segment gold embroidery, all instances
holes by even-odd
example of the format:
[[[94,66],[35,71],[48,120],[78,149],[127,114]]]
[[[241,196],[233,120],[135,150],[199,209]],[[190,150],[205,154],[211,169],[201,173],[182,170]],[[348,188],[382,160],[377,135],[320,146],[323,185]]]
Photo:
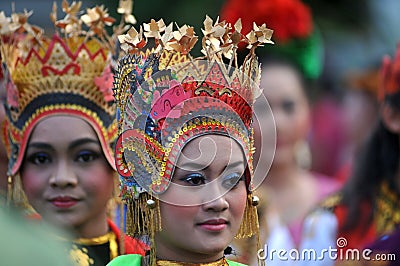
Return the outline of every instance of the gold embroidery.
[[[118,256],[119,255],[117,239],[116,240],[116,235],[112,231],[105,234],[105,235],[93,238],[82,238],[74,240],[74,243],[82,245],[99,245],[107,243],[109,243],[110,254],[110,258],[111,260]]]
[[[85,248],[79,248],[75,245],[73,245],[72,248],[69,253],[71,260],[75,265],[80,266],[89,266],[94,264],[94,260],[93,259],[89,257],[88,250]]]
[[[377,197],[376,204],[377,209],[375,215],[376,228],[378,235],[384,235],[382,234],[393,232],[396,226],[400,224],[400,207],[399,209],[400,198],[398,194],[390,188],[386,182],[381,185],[380,191]]]
[[[332,209],[340,204],[341,200],[342,200],[342,196],[340,192],[339,193],[335,193],[331,195],[330,195],[326,198],[320,203],[320,206],[325,209]]]
[[[83,245],[97,245],[104,244],[108,242],[112,236],[116,237],[115,236],[113,232],[109,232],[106,234],[98,237],[92,238],[81,238],[74,240],[75,243]]]

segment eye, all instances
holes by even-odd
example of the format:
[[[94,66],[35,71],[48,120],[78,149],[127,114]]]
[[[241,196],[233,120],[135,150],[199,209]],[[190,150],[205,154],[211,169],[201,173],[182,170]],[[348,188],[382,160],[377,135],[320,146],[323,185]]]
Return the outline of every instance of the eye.
[[[295,102],[291,100],[286,99],[286,100],[283,101],[281,105],[283,110],[287,113],[290,114],[292,114],[294,112],[295,106]]]
[[[75,160],[75,161],[83,163],[87,163],[95,160],[99,158],[99,154],[95,152],[91,151],[82,151],[80,152],[79,152]]]
[[[224,177],[223,178],[222,182],[222,186],[228,189],[231,189],[236,187],[240,181],[244,180],[244,175],[240,175],[239,173],[232,173]]]
[[[189,185],[193,186],[197,186],[204,185],[206,180],[204,176],[203,175],[198,173],[193,173],[195,174],[190,174],[178,180],[185,182]]]
[[[32,163],[36,165],[40,165],[47,164],[51,162],[51,158],[49,154],[42,152],[37,152],[27,157],[27,160]]]

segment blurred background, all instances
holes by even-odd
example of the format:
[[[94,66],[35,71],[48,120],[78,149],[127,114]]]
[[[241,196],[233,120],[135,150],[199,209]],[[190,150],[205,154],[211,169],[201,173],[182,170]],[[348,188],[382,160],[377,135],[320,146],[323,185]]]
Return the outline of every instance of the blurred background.
[[[304,0],[311,15],[313,36],[318,36],[313,41],[314,47],[310,57],[318,65],[317,73],[311,78],[316,85],[312,92],[313,106],[316,110],[314,119],[315,129],[310,134],[310,141],[314,159],[312,168],[328,175],[335,175],[340,169],[346,156],[344,151],[346,133],[337,129],[345,126],[342,118],[346,116],[344,106],[344,97],[351,86],[359,87],[365,85],[354,85],[353,81],[361,75],[370,71],[375,72],[379,67],[382,56],[386,54],[393,55],[396,48],[396,44],[400,39],[400,17],[397,13],[400,9],[400,0],[338,0],[334,1],[324,0],[313,1],[309,0]],[[173,21],[180,25],[187,24],[195,26],[197,35],[201,35],[201,26],[206,14],[215,19],[219,15],[223,13],[225,18],[230,5],[243,7],[241,15],[250,20],[255,16],[262,17],[263,14],[255,14],[259,5],[274,5],[278,3],[283,6],[296,1],[280,0],[178,0],[171,1],[154,0],[135,0],[133,7],[133,13],[139,23],[149,22],[150,18],[158,19],[163,18],[166,24]],[[44,28],[47,32],[51,32],[53,28],[49,18],[53,1],[49,0],[15,0],[13,4],[16,12],[21,12],[25,9],[34,11],[30,20],[32,24],[37,24]],[[120,18],[116,11],[119,4],[118,0],[101,1],[97,0],[83,0],[83,7],[104,4],[114,18]],[[12,0],[1,0],[0,9],[9,17],[12,9]],[[193,54],[200,55],[200,43],[196,44]],[[295,16],[292,9],[285,13],[289,19]],[[261,54],[268,53],[270,46],[259,49]],[[59,12],[61,19],[61,0],[57,0]],[[266,15],[265,22],[267,26],[275,30],[270,24]],[[271,38],[279,45],[275,35]],[[308,45],[300,42],[300,46]]]
[[[384,53],[393,54],[396,43],[400,38],[400,32],[397,27],[400,23],[400,17],[397,13],[400,9],[400,1],[394,0],[338,0],[334,1],[324,0],[315,1],[303,0],[310,7],[313,19],[323,38],[324,56],[324,76],[332,82],[331,86],[337,89],[341,76],[351,70],[376,67]],[[138,23],[147,22],[151,18],[163,18],[166,23],[175,21],[180,25],[185,24],[194,25],[199,35],[206,14],[215,19],[220,13],[225,3],[230,1],[220,0],[176,0],[172,1],[158,0],[135,0],[133,10]],[[34,1],[26,0],[2,0],[0,4],[0,10],[5,11],[6,15],[10,16],[12,1],[15,6],[15,11],[21,12],[25,9],[35,11],[31,17],[31,23],[52,28],[49,18],[53,1],[49,0],[38,0]],[[95,4],[103,4],[108,8],[111,15],[118,18],[116,11],[118,4],[118,0],[111,0],[107,1],[101,0],[83,0],[83,6],[91,6]],[[252,1],[243,1],[243,5],[251,5]],[[62,0],[58,0],[57,3],[60,9]],[[275,0],[260,0],[266,2]],[[247,15],[251,17],[252,13]]]

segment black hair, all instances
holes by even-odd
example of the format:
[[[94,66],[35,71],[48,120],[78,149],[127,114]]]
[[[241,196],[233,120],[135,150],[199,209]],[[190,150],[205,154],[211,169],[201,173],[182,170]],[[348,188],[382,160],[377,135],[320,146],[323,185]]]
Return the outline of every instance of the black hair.
[[[399,170],[400,151],[399,142],[399,135],[388,130],[380,117],[379,120],[371,134],[362,148],[358,152],[356,156],[355,163],[352,174],[342,190],[342,204],[348,208],[348,212],[342,230],[350,230],[362,224],[365,229],[371,224],[373,216],[373,210],[376,203],[377,194],[382,183],[387,182],[390,188],[399,193],[396,183],[397,174]],[[387,104],[397,112],[400,112],[400,92],[386,97],[384,105]],[[369,203],[372,207],[367,215],[368,219],[367,223],[360,221],[361,207],[363,203]]]

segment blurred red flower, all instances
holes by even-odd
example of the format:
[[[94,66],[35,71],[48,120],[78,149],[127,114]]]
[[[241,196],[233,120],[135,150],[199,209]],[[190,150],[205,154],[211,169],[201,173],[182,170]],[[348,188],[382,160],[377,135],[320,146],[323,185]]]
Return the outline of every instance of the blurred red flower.
[[[285,43],[295,38],[307,38],[312,34],[313,26],[311,12],[309,7],[299,0],[227,0],[221,11],[221,19],[234,24],[238,18],[242,18],[243,32],[245,33],[251,30],[254,22],[259,25],[266,23],[267,27],[274,30],[273,39],[279,44]]]

